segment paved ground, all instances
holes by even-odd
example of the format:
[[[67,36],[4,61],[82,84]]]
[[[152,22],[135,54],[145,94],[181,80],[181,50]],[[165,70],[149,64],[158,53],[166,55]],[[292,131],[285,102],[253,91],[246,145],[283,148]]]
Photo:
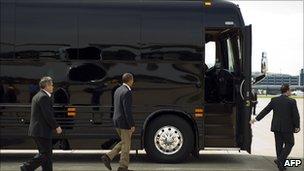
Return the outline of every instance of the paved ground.
[[[272,132],[270,130],[270,126],[272,118],[272,112],[271,112],[263,118],[260,122],[256,122],[252,127],[253,132],[252,149],[252,154],[259,155],[271,156],[275,156],[275,145],[274,136]],[[304,107],[303,109],[304,103],[303,98],[298,98],[296,99],[300,117],[301,130],[298,134],[294,134],[295,138],[295,144],[292,151],[290,155],[292,157],[303,157],[304,152],[303,149],[303,127],[304,129],[303,120],[304,116],[303,113]],[[271,98],[259,98],[258,100],[259,102],[257,106],[257,114],[269,103],[270,99]]]
[[[229,170],[233,171],[244,170],[262,170],[269,171],[277,169],[273,162],[275,151],[273,133],[270,132],[270,123],[272,116],[272,112],[261,121],[252,126],[253,132],[252,154],[250,155],[244,152],[230,151],[226,150],[216,151],[202,151],[199,159],[191,157],[191,158],[183,163],[177,164],[167,164],[153,163],[144,154],[134,155],[136,154],[131,155],[131,163],[130,168],[140,171],[157,170],[181,171],[202,170]],[[75,150],[67,154],[62,154],[60,150],[55,152],[54,159],[54,171],[98,171],[106,170],[102,163],[100,161],[100,153],[104,152],[106,151],[98,151],[94,155],[89,152],[85,152],[90,154],[75,154]],[[34,155],[32,154],[1,154],[1,160],[0,171],[14,171],[19,169],[18,165]],[[302,158],[303,162],[303,105],[303,99],[297,99],[297,101],[301,119],[301,132],[295,135],[295,145],[290,156],[292,158]],[[265,98],[261,98],[257,107],[257,112],[261,111],[264,106],[266,106],[270,99]],[[116,158],[112,166],[114,170],[118,167],[117,160]],[[294,171],[299,170],[304,170],[302,163],[302,168],[289,168],[288,170]]]
[[[241,153],[237,154],[223,151],[221,152],[210,152],[201,154],[199,159],[195,158],[191,158],[183,163],[177,164],[166,164],[154,163],[149,160],[145,155],[132,155],[130,169],[134,169],[140,171],[146,171],[150,170],[153,171],[157,170],[170,171],[181,171],[216,170],[220,171],[223,170],[239,171],[242,170],[258,170],[273,171],[278,170],[273,162],[273,157],[267,156],[250,155]],[[100,154],[89,154],[83,155],[79,154],[75,155],[65,154],[57,154],[54,158],[54,165],[55,171],[105,171],[106,169],[100,161]],[[33,155],[25,154],[22,155],[18,155],[18,157],[14,155],[8,155],[2,156],[1,171],[13,171],[18,170],[18,165]],[[116,158],[113,162],[112,166],[115,171],[118,166]],[[293,168],[287,169],[293,171],[298,171],[303,170],[303,166],[302,168]]]

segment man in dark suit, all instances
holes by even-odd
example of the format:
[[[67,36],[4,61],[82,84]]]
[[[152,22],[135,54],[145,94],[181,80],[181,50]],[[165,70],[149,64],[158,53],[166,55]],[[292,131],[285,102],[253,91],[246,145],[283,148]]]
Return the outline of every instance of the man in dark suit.
[[[291,92],[288,84],[284,84],[281,88],[282,95],[277,97],[272,98],[270,102],[260,113],[257,117],[249,122],[252,124],[257,121],[259,121],[264,117],[273,109],[273,116],[271,126],[271,131],[274,132],[275,138],[277,159],[274,161],[277,165],[280,170],[287,170],[284,166],[285,161],[290,153],[294,144],[294,137],[293,133],[298,133],[300,130],[300,119],[296,103],[296,100],[289,98]]]
[[[39,152],[35,157],[25,163],[20,167],[22,171],[32,171],[36,169],[41,165],[43,171],[52,171],[52,130],[56,130],[58,134],[62,133],[62,130],[55,120],[53,114],[54,114],[52,105],[51,94],[53,91],[53,85],[52,78],[48,77],[43,77],[40,81],[39,85],[41,89],[37,94],[33,97],[31,107],[31,116],[29,130],[28,135],[33,138],[35,142]]]
[[[113,119],[114,125],[121,140],[110,152],[102,156],[102,160],[107,168],[111,170],[110,162],[115,156],[121,152],[119,165],[118,171],[129,171],[128,167],[129,163],[129,155],[131,143],[131,135],[135,130],[135,126],[133,118],[131,109],[132,105],[132,97],[131,88],[134,82],[133,75],[129,73],[125,73],[122,77],[123,85],[116,89],[114,96],[114,112]]]

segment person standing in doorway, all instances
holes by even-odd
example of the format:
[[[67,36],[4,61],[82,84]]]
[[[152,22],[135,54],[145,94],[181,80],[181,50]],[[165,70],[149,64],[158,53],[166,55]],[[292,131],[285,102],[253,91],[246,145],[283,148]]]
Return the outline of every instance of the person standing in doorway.
[[[274,161],[278,167],[280,171],[282,170],[286,170],[285,166],[284,168],[285,161],[290,153],[294,144],[294,133],[298,133],[300,130],[300,119],[298,110],[296,100],[289,98],[291,92],[288,84],[283,84],[281,88],[281,95],[277,97],[272,98],[270,102],[255,118],[250,121],[250,125],[254,123],[261,120],[263,118],[273,109],[273,116],[271,126],[271,131],[274,132],[276,148],[277,159]]]
[[[101,158],[106,167],[110,170],[112,170],[110,163],[117,154],[121,152],[118,171],[131,171],[128,169],[129,163],[129,155],[131,143],[131,135],[135,130],[135,126],[132,114],[132,95],[131,88],[134,82],[133,75],[129,73],[124,73],[122,79],[123,85],[116,89],[114,96],[114,113],[113,118],[114,126],[121,140],[110,152],[102,156]]]
[[[51,77],[44,77],[40,80],[39,85],[41,89],[32,99],[31,108],[31,116],[29,128],[29,136],[33,138],[38,149],[39,153],[33,158],[20,166],[21,171],[33,171],[42,165],[42,171],[53,171],[52,160],[52,130],[56,130],[57,134],[61,134],[63,129],[59,126],[54,118],[54,114],[52,102],[51,98],[51,94],[53,91],[53,82]]]

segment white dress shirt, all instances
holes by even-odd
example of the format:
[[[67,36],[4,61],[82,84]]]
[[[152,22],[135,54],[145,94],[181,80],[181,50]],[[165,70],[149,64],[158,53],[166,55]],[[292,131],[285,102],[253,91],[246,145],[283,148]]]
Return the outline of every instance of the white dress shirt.
[[[125,85],[131,92],[131,89],[129,85],[125,83],[122,84]]]
[[[51,96],[51,94],[45,90],[43,89],[42,89],[45,93],[46,91],[46,93],[50,98]]]

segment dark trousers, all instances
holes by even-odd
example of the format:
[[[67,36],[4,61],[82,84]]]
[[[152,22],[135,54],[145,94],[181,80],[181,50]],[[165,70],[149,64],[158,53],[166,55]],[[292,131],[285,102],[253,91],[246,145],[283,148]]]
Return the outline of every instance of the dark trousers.
[[[38,149],[39,153],[36,155],[30,160],[24,164],[26,166],[27,170],[34,170],[38,168],[40,166],[42,166],[42,170],[45,171],[51,171],[53,170],[52,163],[52,139],[50,139],[34,137],[34,140]]]
[[[274,132],[275,138],[276,148],[276,152],[277,158],[282,165],[284,165],[285,161],[290,153],[294,144],[294,137],[293,132]]]

